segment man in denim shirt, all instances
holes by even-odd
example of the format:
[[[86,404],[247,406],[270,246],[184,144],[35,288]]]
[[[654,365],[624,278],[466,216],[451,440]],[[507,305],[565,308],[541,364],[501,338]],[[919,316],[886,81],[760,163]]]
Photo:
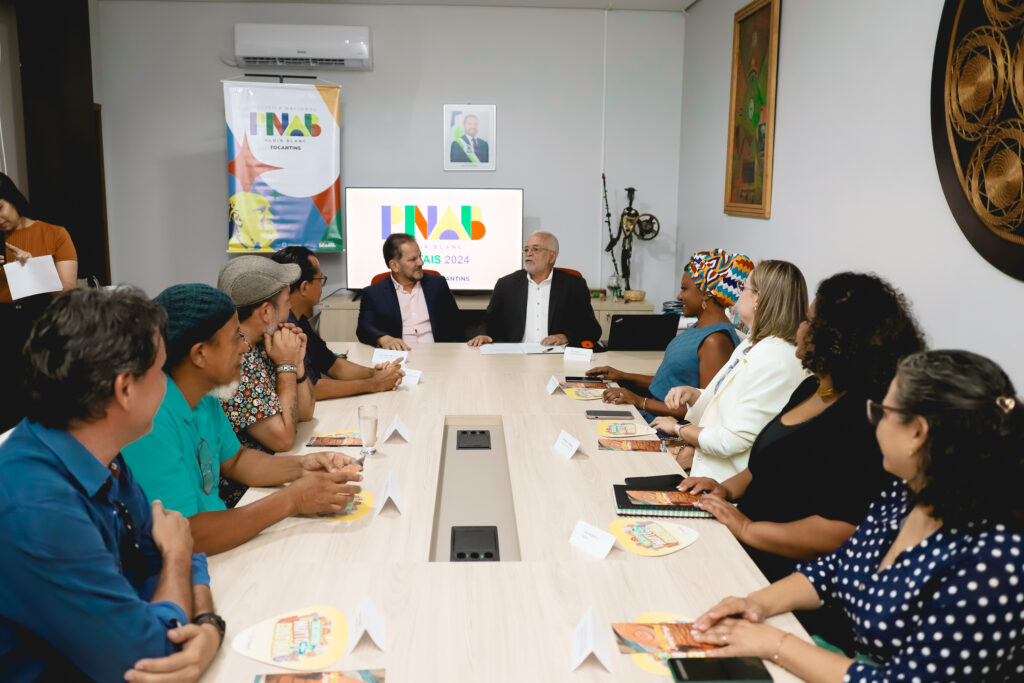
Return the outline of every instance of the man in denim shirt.
[[[178,512],[166,511],[158,500],[149,504],[120,455],[121,448],[147,433],[164,394],[164,312],[135,289],[121,288],[113,290],[75,290],[54,300],[36,323],[24,353],[29,391],[27,414],[0,447],[4,473],[0,481],[0,673],[0,681],[57,680],[143,680],[154,675],[172,675],[175,680],[195,681],[211,662],[223,637],[224,622],[214,613],[205,556],[193,554],[189,524]]]

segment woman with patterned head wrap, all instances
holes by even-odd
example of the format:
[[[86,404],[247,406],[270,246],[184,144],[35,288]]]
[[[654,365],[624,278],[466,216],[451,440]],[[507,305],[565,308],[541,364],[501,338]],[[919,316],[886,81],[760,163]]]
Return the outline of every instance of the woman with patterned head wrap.
[[[593,368],[586,374],[618,382],[622,387],[607,389],[604,399],[608,402],[633,405],[650,416],[676,414],[663,403],[666,394],[673,386],[682,385],[704,387],[725,363],[739,342],[735,329],[726,316],[725,309],[735,304],[754,265],[750,258],[742,254],[731,254],[719,249],[693,253],[682,274],[680,292],[676,298],[682,303],[684,316],[697,318],[697,323],[676,336],[667,346],[664,358],[655,375],[627,373],[608,366]]]

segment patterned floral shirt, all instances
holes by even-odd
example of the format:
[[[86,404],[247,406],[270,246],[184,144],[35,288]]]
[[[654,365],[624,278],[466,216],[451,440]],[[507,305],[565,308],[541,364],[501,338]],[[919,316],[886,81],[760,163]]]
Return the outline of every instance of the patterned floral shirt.
[[[266,352],[264,343],[257,343],[242,357],[240,385],[236,394],[222,405],[242,445],[248,448],[272,452],[247,434],[246,428],[282,412],[280,401],[276,389],[277,376],[275,371],[276,365]]]

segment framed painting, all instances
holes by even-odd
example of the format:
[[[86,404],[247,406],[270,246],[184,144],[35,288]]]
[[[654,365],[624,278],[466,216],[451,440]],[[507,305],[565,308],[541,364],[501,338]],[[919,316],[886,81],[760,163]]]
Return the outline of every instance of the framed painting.
[[[775,102],[780,8],[781,0],[755,0],[735,13],[729,115],[729,128],[724,212],[733,215],[770,218]]]

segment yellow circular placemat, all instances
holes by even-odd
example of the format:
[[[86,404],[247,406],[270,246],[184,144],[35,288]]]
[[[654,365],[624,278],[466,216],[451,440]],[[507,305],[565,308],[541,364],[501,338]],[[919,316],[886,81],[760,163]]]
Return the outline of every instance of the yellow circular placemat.
[[[266,620],[239,633],[232,641],[233,648],[241,654],[261,662],[279,667],[301,671],[316,671],[332,666],[341,658],[347,646],[348,632],[345,616],[333,607],[319,605],[289,612]]]
[[[698,539],[698,534],[694,530],[664,521],[645,519],[619,518],[610,523],[609,530],[627,550],[641,556],[654,557],[669,555],[686,547]]]

